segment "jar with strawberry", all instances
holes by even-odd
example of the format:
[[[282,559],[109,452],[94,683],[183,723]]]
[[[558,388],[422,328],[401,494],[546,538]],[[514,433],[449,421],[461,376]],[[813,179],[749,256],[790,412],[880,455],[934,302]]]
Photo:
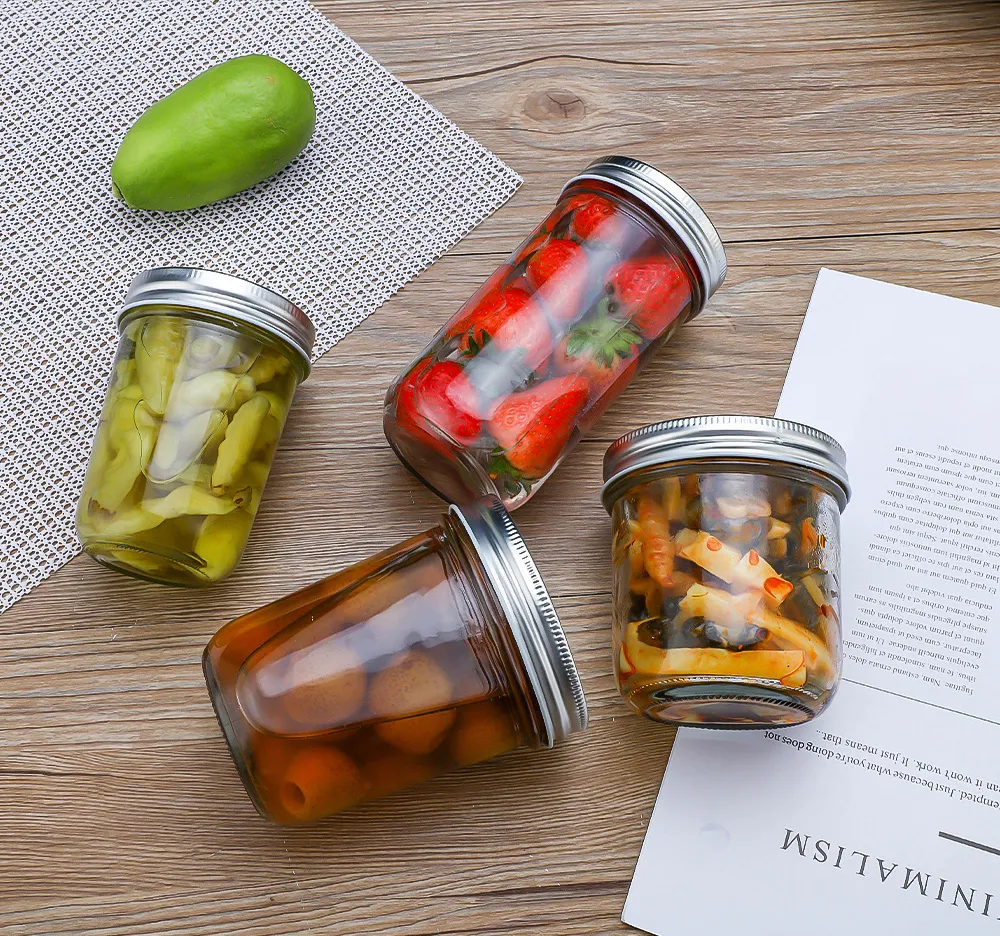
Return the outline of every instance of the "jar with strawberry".
[[[485,494],[497,495],[509,509],[525,503],[676,329],[699,313],[726,276],[726,258],[719,235],[702,209],[679,185],[647,163],[617,155],[595,162],[565,185],[555,208],[454,316],[387,392],[384,420],[386,438],[404,464],[443,498],[460,503]]]

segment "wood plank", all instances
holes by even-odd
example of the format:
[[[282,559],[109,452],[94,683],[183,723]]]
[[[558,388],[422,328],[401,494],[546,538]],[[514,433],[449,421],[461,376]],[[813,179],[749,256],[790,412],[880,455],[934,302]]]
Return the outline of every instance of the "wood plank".
[[[995,51],[1000,35],[1000,9],[991,2],[737,0],[714,6],[694,0],[664,3],[551,0],[533,5],[497,0],[405,2],[390,5],[330,0],[318,5],[355,39],[456,122],[504,157],[529,180],[533,205],[545,207],[566,179],[593,157],[615,150],[648,158],[686,185],[711,213],[726,241],[996,227],[1000,187],[1000,88],[995,80]],[[496,220],[507,231],[521,230],[510,210]]]

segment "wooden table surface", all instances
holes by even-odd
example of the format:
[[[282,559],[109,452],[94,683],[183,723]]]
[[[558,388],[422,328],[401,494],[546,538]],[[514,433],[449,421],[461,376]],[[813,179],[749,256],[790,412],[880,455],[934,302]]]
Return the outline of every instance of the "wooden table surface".
[[[136,583],[77,558],[0,618],[0,931],[4,934],[344,934],[544,934],[551,936],[622,933],[619,916],[673,734],[627,713],[615,694],[609,656],[609,523],[597,499],[603,450],[621,432],[655,420],[700,412],[772,413],[818,267],[825,266],[986,302],[1000,301],[1000,3],[939,0],[432,0],[325,0],[322,10],[393,72],[520,172],[526,183],[511,201],[322,359],[299,396],[248,552],[238,572],[216,589],[190,593]],[[219,624],[434,524],[443,507],[398,465],[381,436],[381,402],[386,385],[548,208],[563,182],[591,158],[610,151],[645,157],[686,185],[715,220],[729,249],[730,277],[704,315],[675,338],[517,520],[554,597],[582,672],[592,712],[591,730],[548,753],[517,753],[304,831],[283,830],[258,819],[237,780],[210,708],[198,662],[203,645]]]

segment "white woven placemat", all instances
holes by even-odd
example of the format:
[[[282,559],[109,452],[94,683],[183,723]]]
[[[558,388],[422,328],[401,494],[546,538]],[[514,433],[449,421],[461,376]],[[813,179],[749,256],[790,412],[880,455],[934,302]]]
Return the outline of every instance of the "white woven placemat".
[[[208,267],[256,280],[302,304],[317,326],[319,357],[410,279],[506,200],[521,182],[518,176],[380,66],[303,0],[0,0],[0,612],[79,552],[73,516],[116,342],[114,315],[133,275],[149,267],[175,264]],[[318,113],[316,134],[304,155],[276,178],[222,204],[179,214],[133,213],[111,197],[109,166],[123,134],[145,107],[212,64],[251,52],[274,55],[301,73],[315,89]]]

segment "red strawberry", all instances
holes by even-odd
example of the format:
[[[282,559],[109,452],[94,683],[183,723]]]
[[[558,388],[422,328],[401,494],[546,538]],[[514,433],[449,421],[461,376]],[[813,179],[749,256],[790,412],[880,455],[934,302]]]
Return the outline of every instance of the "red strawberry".
[[[643,342],[642,336],[625,321],[607,315],[607,301],[601,301],[598,316],[572,328],[557,348],[552,360],[556,371],[563,374],[578,374],[591,382],[596,395],[600,393],[629,362],[636,357]]]
[[[561,455],[589,398],[590,388],[587,382],[577,375],[546,380],[526,389],[512,393],[499,404],[488,424],[489,431],[498,444],[498,450],[491,465],[491,477],[500,482],[508,494],[530,487],[530,481],[544,477],[555,465]]]
[[[581,432],[587,432],[597,422],[631,382],[635,375],[639,365],[639,359],[635,358],[630,363],[620,362],[622,366],[617,369],[611,383],[602,389],[593,406],[589,409],[580,423]]]
[[[481,432],[482,422],[476,414],[478,406],[475,392],[465,375],[461,365],[453,361],[441,361],[424,368],[422,362],[414,367],[399,386],[396,403],[396,420],[404,425],[417,430],[421,436],[426,436],[428,427],[440,431],[458,445],[467,446],[476,440]]]
[[[529,283],[536,292],[536,297],[556,322],[568,322],[576,318],[584,311],[583,305],[587,284],[588,268],[586,252],[579,244],[567,239],[554,239],[549,241],[532,255],[528,261],[525,275]]]
[[[518,249],[512,259],[515,264],[520,262],[529,257],[545,243],[548,237],[548,232],[541,230],[524,242],[523,246]]]
[[[579,244],[567,239],[555,239],[550,241],[532,255],[527,265],[526,276],[532,287],[537,290],[554,276],[564,277],[568,275],[579,276],[579,271],[586,268],[586,258],[584,250]]]
[[[563,220],[579,207],[588,203],[594,196],[588,192],[584,192],[572,196],[561,201],[559,206],[562,210],[561,220]]]
[[[673,258],[660,256],[621,262],[609,274],[606,282],[618,304],[621,314],[630,317],[632,325],[650,340],[661,335],[691,301],[690,283],[686,274]]]
[[[476,356],[489,344],[505,352],[519,350],[523,352],[523,363],[530,371],[541,364],[550,353],[552,345],[552,333],[545,314],[529,293],[515,285],[502,289],[496,289],[488,293],[475,305],[456,319],[446,332],[447,337],[461,336],[459,346],[464,356]]]
[[[571,223],[571,232],[582,241],[593,240],[607,241],[615,238],[607,236],[617,232],[619,225],[614,223],[615,220],[622,221],[614,203],[607,199],[600,196],[593,196],[584,203],[576,208]]]

